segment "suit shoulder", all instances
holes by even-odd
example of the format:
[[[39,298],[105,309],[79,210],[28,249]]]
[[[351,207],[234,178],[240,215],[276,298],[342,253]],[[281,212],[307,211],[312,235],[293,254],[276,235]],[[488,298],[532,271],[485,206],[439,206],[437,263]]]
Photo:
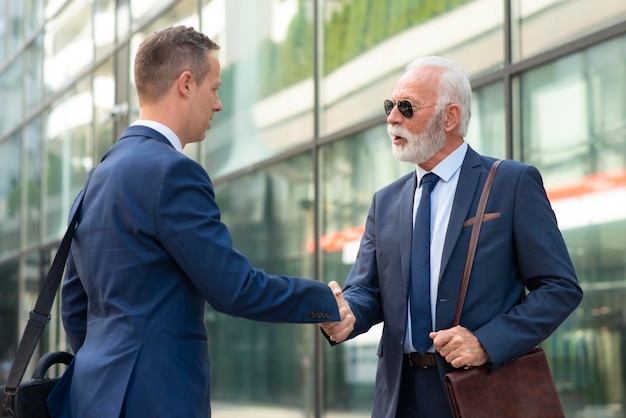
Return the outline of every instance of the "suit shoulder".
[[[196,161],[169,145],[151,137],[137,135],[139,136],[128,136],[114,144],[104,157],[98,169],[101,173],[107,172],[111,175],[120,175],[127,178],[135,178],[150,179],[150,183],[157,183],[170,179],[174,176],[185,178],[195,178],[199,181],[204,182],[208,180],[208,172]]]
[[[500,183],[500,181],[510,184],[514,183],[519,185],[524,184],[535,184],[542,188],[543,188],[543,178],[538,168],[532,165],[518,161],[509,159],[504,159],[498,168],[495,178],[495,183]],[[492,164],[498,159],[487,157],[482,159],[483,161],[483,165],[482,169],[486,175]]]
[[[374,194],[385,194],[391,192],[397,192],[398,189],[402,189],[405,186],[406,182],[410,180],[412,176],[415,177],[415,171],[411,171],[378,190]]]
[[[498,170],[500,172],[506,172],[510,174],[517,173],[518,175],[525,171],[538,172],[537,168],[531,165],[516,160],[508,159],[502,159],[502,163],[499,165]],[[498,161],[498,158],[487,156],[481,156],[482,165],[485,171],[489,171],[494,162]]]

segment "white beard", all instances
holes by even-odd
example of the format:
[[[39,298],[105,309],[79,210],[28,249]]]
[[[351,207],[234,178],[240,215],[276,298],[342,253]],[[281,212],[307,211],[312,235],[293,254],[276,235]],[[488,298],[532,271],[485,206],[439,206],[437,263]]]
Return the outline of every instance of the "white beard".
[[[392,150],[394,158],[400,161],[418,164],[426,162],[430,159],[440,150],[444,147],[446,139],[446,135],[441,125],[443,115],[443,111],[431,117],[424,132],[420,134],[414,134],[402,127],[388,124],[387,131],[391,139],[398,137],[404,138],[408,141],[406,145],[397,145],[392,142]]]

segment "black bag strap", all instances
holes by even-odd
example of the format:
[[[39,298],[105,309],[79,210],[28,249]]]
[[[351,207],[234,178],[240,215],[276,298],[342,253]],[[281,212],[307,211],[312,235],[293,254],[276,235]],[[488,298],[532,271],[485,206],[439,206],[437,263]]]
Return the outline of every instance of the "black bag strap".
[[[73,235],[86,192],[95,168],[90,174],[75,212],[71,220],[43,284],[34,308],[29,315],[29,319],[21,339],[10,371],[4,387],[5,400],[3,410],[12,405],[13,397],[17,394],[17,390],[43,331],[50,318],[50,313],[55,296],[60,284]]]
[[[503,160],[497,160],[492,164],[483,188],[478,205],[472,228],[467,256],[457,303],[453,326],[459,325],[460,318],[469,281],[469,277],[471,272],[478,239],[482,225],[485,210],[491,187],[498,167]]]

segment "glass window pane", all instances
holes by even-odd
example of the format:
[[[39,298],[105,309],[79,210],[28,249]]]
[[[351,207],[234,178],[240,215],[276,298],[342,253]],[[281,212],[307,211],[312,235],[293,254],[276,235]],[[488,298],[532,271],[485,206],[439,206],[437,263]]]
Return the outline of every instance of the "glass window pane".
[[[241,0],[236,2],[213,1],[204,1],[202,9],[202,21],[205,32],[223,48],[218,51],[222,69],[220,95],[224,107],[223,111],[215,115],[214,123],[203,145],[203,161],[213,175],[220,175],[242,168],[313,139],[314,131],[313,108],[314,101],[313,72],[313,1],[303,1]]]
[[[21,135],[17,134],[9,138],[9,140],[0,144],[0,219],[3,219],[0,223],[0,256],[16,251],[20,248],[21,199],[22,195],[21,172],[22,168]]]
[[[95,58],[97,59],[109,53],[113,50],[115,43],[115,33],[114,29],[116,24],[115,5],[115,0],[94,0],[94,32]],[[152,4],[153,2],[147,3]]]
[[[25,39],[24,29],[25,19],[25,8],[22,0],[5,0],[5,2],[10,4],[9,9],[11,13],[11,35],[9,38],[11,44],[10,49],[13,52],[18,51],[22,45]]]
[[[0,282],[0,385],[4,384],[6,380],[17,349],[19,317],[18,314],[18,291],[19,265],[17,260],[14,259],[0,264],[0,277],[4,278]]]
[[[199,17],[197,13],[197,5],[195,0],[186,0],[181,2],[169,13],[162,16],[140,32],[138,32],[131,38],[130,45],[130,57],[129,68],[130,80],[129,95],[130,117],[132,123],[140,115],[139,106],[133,74],[134,59],[138,48],[142,41],[150,34],[156,31],[159,31],[171,26],[182,25],[191,26],[197,29],[199,28]]]
[[[104,154],[113,144],[118,139],[114,137],[113,127],[115,120],[121,116],[125,111],[124,107],[115,108],[115,77],[113,65],[114,65],[113,59],[109,59],[96,69],[93,75],[93,89],[95,125],[95,153],[94,164],[98,163]]]
[[[71,204],[83,185],[87,171],[94,165],[93,156],[94,152],[93,145],[92,125],[93,117],[93,98],[89,78],[78,83],[74,89],[67,94],[52,107],[47,117],[45,137],[46,141],[46,151],[45,230],[45,237],[49,239],[56,239],[64,233],[67,225],[69,211]]]
[[[386,125],[381,125],[341,141],[324,146],[320,153],[321,175],[320,184],[321,230],[320,245],[322,278],[326,281],[334,280],[343,285],[354,262],[364,228],[366,216],[375,191],[414,169],[414,165],[397,161],[393,158],[391,143],[386,131]],[[381,326],[376,326],[367,333],[332,348],[324,347],[324,397],[327,417],[340,417],[347,413],[351,416],[370,416],[377,360],[376,349],[380,340]]]
[[[500,82],[474,90],[472,100],[471,118],[469,123],[466,141],[479,153],[492,156],[499,158],[506,158],[506,120],[504,100],[504,84]]]
[[[531,164],[551,169],[544,173],[549,181],[563,181],[574,176],[578,178],[590,172],[587,165],[591,142],[590,134],[589,105],[587,91],[589,81],[584,72],[584,56],[580,52],[526,73],[521,78],[523,118],[522,133],[523,160]],[[554,177],[560,175],[559,179]]]
[[[21,56],[12,62],[4,71],[0,72],[0,90],[2,93],[3,106],[0,111],[0,136],[9,132],[17,126],[23,116],[23,103],[24,97],[22,89],[24,80],[23,73],[23,57]],[[10,103],[11,105],[3,105]]]
[[[36,108],[44,100],[45,94],[45,90],[43,80],[43,36],[38,36],[28,49],[25,56],[26,64],[23,75],[24,83],[24,99],[26,103],[26,109],[30,111]]]
[[[158,15],[167,7],[176,2],[175,0],[155,0],[151,1],[137,0],[127,0],[130,4],[130,13],[132,21],[132,28],[135,30],[140,27],[151,19]],[[182,1],[187,3],[191,3],[188,1]]]
[[[9,12],[10,3],[6,2],[2,2],[0,5],[0,61],[4,62],[10,54],[9,54],[8,50],[9,34],[8,36],[9,23],[11,19]]]
[[[25,32],[26,37],[28,37],[43,24],[43,14],[44,2],[37,0],[21,0],[24,5],[25,15],[26,34]]]
[[[379,115],[383,115],[382,101],[390,96],[396,82],[408,63],[419,56],[441,55],[460,63],[473,77],[493,68],[502,66],[504,54],[503,39],[503,2],[499,0],[469,1],[465,0],[446,1],[434,0],[388,2],[384,0],[339,2],[328,0],[324,2],[324,66],[320,89],[323,115],[321,130],[324,134],[333,133]]]
[[[25,182],[26,186],[26,194],[23,199],[25,203],[25,210],[26,222],[22,222],[22,226],[25,230],[26,246],[34,245],[40,243],[41,239],[41,196],[42,192],[41,183],[42,157],[42,130],[40,117],[29,122],[25,129],[25,157],[24,161],[25,167],[24,173],[26,176]]]
[[[626,2],[611,0],[544,0],[540,1],[512,0],[512,7],[514,31],[518,32],[517,41],[512,46],[513,60],[520,60],[533,56],[567,42],[572,41],[609,26],[622,22],[626,19]]]
[[[46,28],[45,45],[44,77],[46,86],[50,93],[56,92],[64,87],[93,62],[94,54],[92,18],[92,2],[70,2],[57,17],[47,23]]]
[[[545,344],[554,376],[568,416],[599,416],[615,413],[624,402],[625,372],[621,366],[626,350],[623,343],[624,301],[626,297],[626,208],[626,71],[626,37],[622,36],[525,73],[521,76],[522,112],[522,146],[524,160],[539,167],[544,177],[547,191],[585,293],[582,304]]]
[[[313,413],[312,391],[314,375],[313,369],[316,326],[268,324],[239,319],[217,313],[208,307],[207,325],[212,363],[212,392],[213,414],[216,418],[238,416],[253,417],[280,416],[291,417],[308,416]],[[229,228],[236,248],[248,257],[252,265],[269,273],[284,274],[302,277],[313,277],[313,259],[310,244],[313,237],[313,192],[311,155],[307,154],[290,159],[272,167],[217,186],[216,197],[222,212],[222,219]]]

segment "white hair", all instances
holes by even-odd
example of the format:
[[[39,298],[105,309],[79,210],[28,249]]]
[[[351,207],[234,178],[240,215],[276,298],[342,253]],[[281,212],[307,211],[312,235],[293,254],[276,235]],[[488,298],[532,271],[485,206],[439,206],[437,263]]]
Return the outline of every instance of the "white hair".
[[[406,68],[407,71],[419,68],[436,68],[441,70],[441,76],[438,95],[438,105],[444,106],[450,103],[454,103],[460,106],[460,118],[458,130],[458,134],[463,137],[466,136],[471,114],[471,99],[472,93],[468,75],[462,67],[456,63],[448,59],[436,56],[427,56],[418,58],[409,63]]]

